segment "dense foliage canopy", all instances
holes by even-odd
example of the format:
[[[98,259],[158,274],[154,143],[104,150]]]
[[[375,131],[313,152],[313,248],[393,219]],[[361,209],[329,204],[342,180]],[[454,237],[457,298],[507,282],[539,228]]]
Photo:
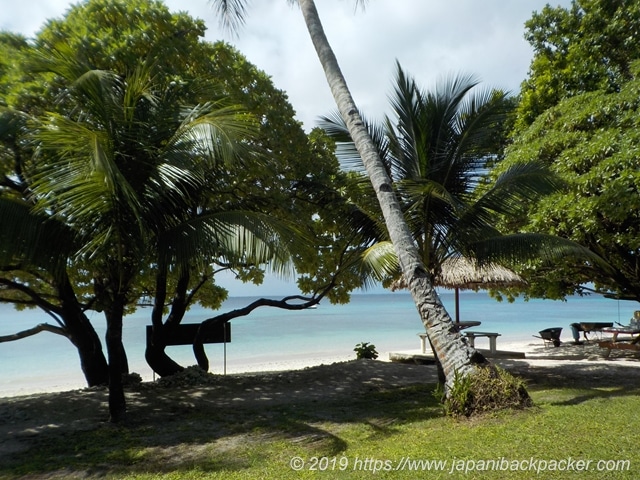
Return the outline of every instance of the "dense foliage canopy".
[[[570,8],[546,6],[541,12],[536,12],[526,24],[525,37],[533,48],[534,54],[528,77],[522,84],[520,104],[518,108],[518,128],[525,128],[533,122],[537,116],[565,98],[596,90],[618,92],[622,85],[631,78],[631,63],[640,57],[640,0],[573,0]]]
[[[538,280],[532,294],[555,297],[581,290],[580,285],[592,283],[596,290],[634,299],[640,300],[640,170],[638,166],[640,141],[640,80],[634,79],[622,85],[619,92],[600,91],[583,94],[564,100],[538,117],[531,127],[516,139],[507,156],[507,163],[535,159],[542,161],[564,179],[568,188],[533,205],[525,224],[527,230],[547,232],[574,240],[590,249],[608,262],[609,266],[599,263],[566,261],[551,268],[529,265],[530,274]]]
[[[638,114],[638,60],[640,56],[640,1],[574,0],[569,9],[547,6],[527,22],[526,37],[535,50],[528,79],[523,82],[517,114],[514,142],[508,151],[506,162],[495,171],[494,175],[515,162],[540,160],[562,178],[566,188],[552,196],[530,204],[528,215],[504,218],[504,226],[511,231],[523,230],[549,233],[576,241],[599,256],[586,261],[568,257],[549,266],[534,262],[522,266],[522,271],[532,283],[529,295],[556,298],[591,289],[625,298],[640,299],[640,279],[638,267],[638,225],[639,199],[637,118]]]

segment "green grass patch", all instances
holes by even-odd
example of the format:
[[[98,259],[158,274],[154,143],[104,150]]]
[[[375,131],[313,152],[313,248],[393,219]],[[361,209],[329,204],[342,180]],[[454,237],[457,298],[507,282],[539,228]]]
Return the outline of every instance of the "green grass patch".
[[[446,416],[433,394],[434,384],[386,391],[374,391],[360,397],[319,403],[311,401],[264,409],[222,407],[213,411],[185,410],[173,416],[123,427],[104,424],[91,429],[62,435],[54,432],[39,435],[37,441],[29,451],[17,454],[0,464],[0,478],[198,479],[226,479],[372,478],[375,470],[375,478],[562,479],[640,479],[640,455],[636,435],[640,428],[640,390],[632,387],[614,388],[537,387],[529,389],[536,407],[518,411],[504,411],[479,418],[458,420]],[[512,470],[514,462],[530,470]],[[440,462],[440,469],[432,463],[427,474],[427,461]],[[562,469],[550,470],[552,461],[561,462],[555,466]],[[592,463],[581,470],[580,466],[588,461]],[[615,465],[615,460],[631,463]]]

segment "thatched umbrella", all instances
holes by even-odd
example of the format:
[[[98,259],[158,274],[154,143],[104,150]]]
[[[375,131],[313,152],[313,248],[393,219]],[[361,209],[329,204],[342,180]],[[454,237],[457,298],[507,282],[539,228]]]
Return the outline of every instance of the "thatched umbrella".
[[[460,323],[459,312],[459,289],[469,289],[473,290],[493,288],[508,286],[526,285],[526,283],[519,275],[503,266],[493,263],[478,265],[475,260],[464,257],[454,257],[444,261],[441,267],[441,272],[435,276],[434,285],[455,290],[455,297],[456,323]]]
[[[454,257],[446,259],[442,264],[440,272],[434,276],[434,285],[455,290],[455,317],[456,323],[460,323],[459,308],[459,289],[465,289],[475,290],[511,286],[526,285],[525,281],[516,273],[500,265],[493,263],[479,265],[475,260],[464,257]],[[392,290],[405,288],[404,280],[400,279],[392,284]]]

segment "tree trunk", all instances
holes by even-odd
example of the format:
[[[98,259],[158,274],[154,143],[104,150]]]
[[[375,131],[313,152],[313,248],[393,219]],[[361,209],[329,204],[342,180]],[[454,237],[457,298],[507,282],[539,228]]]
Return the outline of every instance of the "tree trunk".
[[[13,334],[0,336],[0,343],[15,341],[35,335],[41,332],[46,331],[63,336],[71,341],[78,351],[82,370],[89,387],[108,384],[108,368],[106,360],[102,351],[102,346],[99,339],[92,326],[84,316],[84,320],[89,324],[89,328],[79,328],[73,324],[68,316],[62,316],[62,321],[65,325],[64,327],[51,325],[45,323],[39,324],[34,327]],[[67,328],[67,324],[72,326]],[[78,313],[83,316],[82,312]]]
[[[151,316],[152,326],[152,335],[147,343],[145,351],[145,359],[152,370],[161,377],[168,376],[184,370],[184,368],[168,356],[165,350],[167,343],[166,339],[172,335],[175,328],[179,326],[186,310],[186,292],[189,280],[189,273],[187,267],[181,270],[173,301],[170,315],[165,325],[162,318],[167,294],[167,266],[163,260],[159,258],[156,279],[156,288],[154,300],[154,305]]]
[[[89,387],[108,384],[109,380],[108,365],[102,349],[102,345],[98,335],[89,321],[83,313],[79,312],[78,317],[71,321],[68,316],[63,317],[65,322],[70,340],[78,350],[82,370]]]
[[[152,336],[146,347],[145,356],[147,363],[154,372],[161,377],[172,375],[180,372],[184,370],[182,366],[169,357],[165,351],[167,344],[165,339],[172,334],[170,326],[159,325],[161,326],[152,325]]]
[[[201,323],[193,343],[193,352],[199,367],[206,372],[208,372],[210,367],[208,357],[206,354],[202,340],[203,335],[207,329],[214,329],[228,322],[232,315],[239,313],[244,309],[236,310],[227,314],[223,314],[218,317],[208,319]],[[249,306],[243,311],[248,311]]]
[[[313,0],[299,0],[299,4],[315,49],[323,68],[334,98],[363,162],[380,204],[391,241],[397,254],[402,272],[437,356],[442,365],[446,378],[445,392],[449,391],[456,376],[465,376],[472,373],[476,365],[488,363],[483,356],[467,345],[455,328],[451,319],[437,295],[415,246],[396,197],[389,177],[363,122],[324,32]]]
[[[89,387],[100,385],[107,385],[109,381],[108,365],[104,355],[100,339],[93,326],[86,316],[77,300],[69,279],[65,276],[58,281],[57,287],[58,293],[61,299],[62,317],[68,337],[78,351],[82,370]]]
[[[126,357],[122,342],[122,331],[125,300],[122,294],[116,293],[111,304],[105,310],[105,315],[107,324],[106,341],[109,363],[109,389],[108,402],[110,418],[111,422],[117,423],[126,419],[126,402],[124,392],[122,375],[127,371]]]

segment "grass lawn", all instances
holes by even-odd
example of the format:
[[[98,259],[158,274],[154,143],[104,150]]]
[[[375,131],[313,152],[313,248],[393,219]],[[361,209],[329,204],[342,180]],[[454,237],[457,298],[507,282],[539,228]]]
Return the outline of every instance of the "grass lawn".
[[[0,478],[18,478],[211,479],[389,478],[398,479],[430,478],[501,479],[640,479],[640,452],[638,441],[640,430],[640,387],[597,388],[582,386],[547,387],[539,385],[529,388],[537,406],[527,411],[501,413],[474,420],[454,420],[443,416],[439,404],[432,395],[434,384],[374,391],[351,398],[340,398],[326,402],[304,401],[269,408],[243,407],[208,409],[180,407],[153,422],[134,421],[125,428],[102,423],[81,431],[50,433],[38,437],[36,445],[29,450],[3,459],[0,465]]]

